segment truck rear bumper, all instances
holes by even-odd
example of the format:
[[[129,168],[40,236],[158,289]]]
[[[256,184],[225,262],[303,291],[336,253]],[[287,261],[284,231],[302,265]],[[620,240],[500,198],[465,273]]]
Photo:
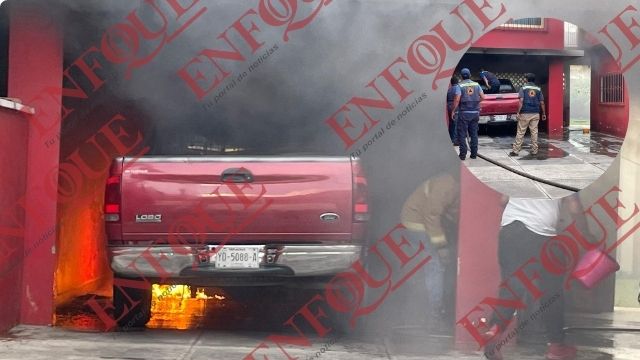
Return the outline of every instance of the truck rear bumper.
[[[279,276],[286,277],[310,277],[331,276],[347,269],[360,258],[362,247],[358,245],[289,245],[275,246],[265,245],[260,247],[259,254],[259,268],[222,269],[216,268],[215,255],[202,246],[157,246],[109,246],[109,253],[112,271],[117,275],[124,277],[142,277],[156,279],[176,280],[183,278],[227,276],[231,274],[238,275],[250,275],[254,278],[263,275],[267,277]]]
[[[491,124],[508,123],[517,122],[516,114],[509,114],[505,115],[481,115],[479,118],[479,124]]]

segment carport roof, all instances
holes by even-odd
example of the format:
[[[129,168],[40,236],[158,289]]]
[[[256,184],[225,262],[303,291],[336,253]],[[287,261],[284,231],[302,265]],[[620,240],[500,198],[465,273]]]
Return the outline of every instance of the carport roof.
[[[565,49],[561,50],[545,49],[511,49],[499,48],[501,49],[493,48],[482,48],[472,47],[466,52],[472,54],[482,54],[505,55],[517,55],[540,56],[576,57],[584,57],[584,51],[577,49]]]

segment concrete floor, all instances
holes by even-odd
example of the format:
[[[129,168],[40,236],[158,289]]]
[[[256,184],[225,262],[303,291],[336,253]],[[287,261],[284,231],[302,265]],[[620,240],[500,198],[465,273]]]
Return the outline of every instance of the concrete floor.
[[[270,335],[294,336],[295,332],[285,332],[281,321],[273,321],[264,313],[256,315],[251,301],[244,303],[212,296],[208,299],[165,298],[154,303],[152,321],[142,331],[116,332],[103,331],[98,318],[83,305],[85,298],[58,311],[55,328],[21,325],[0,336],[0,359],[137,359],[236,359],[254,360],[246,356]],[[381,329],[384,325],[365,324],[358,334],[310,338],[310,346],[298,346],[283,344],[283,348],[291,357],[287,358],[277,346],[267,341],[269,348],[256,352],[255,360],[314,359],[392,359],[401,360],[434,359],[483,359],[479,351],[462,349],[465,344],[455,345],[451,335],[432,336],[418,326],[393,327]],[[640,309],[616,308],[615,313],[597,314],[567,314],[568,340],[579,347],[579,359],[596,360],[603,359],[640,360]],[[541,359],[545,350],[544,339],[532,327],[531,332],[509,346],[504,352],[505,358],[526,360]],[[291,304],[274,304],[273,311]],[[218,290],[206,291],[210,295],[218,295]],[[306,335],[312,331],[303,329]]]
[[[528,134],[525,138],[524,146],[517,157],[508,156],[515,138],[515,130],[510,128],[489,129],[491,136],[481,135],[479,141],[479,153],[500,163],[535,176],[573,187],[583,189],[598,179],[613,162],[619,151],[624,139],[595,132],[585,134],[581,131],[566,131],[563,139],[548,139],[545,134],[540,134],[538,156],[530,155],[530,139]],[[467,157],[464,162],[473,174],[490,187],[504,194],[515,197],[534,198],[557,198],[566,196],[573,192],[530,180],[479,158],[471,159]]]
[[[137,332],[83,332],[57,327],[41,327],[20,325],[0,339],[0,359],[155,359],[252,359],[245,357],[272,332],[232,331],[201,329],[180,330],[172,329],[148,329]],[[351,337],[338,338],[329,342],[329,338],[312,339],[313,344],[308,347],[290,346],[284,345],[286,351],[291,357],[303,360],[312,359],[391,359],[402,360],[435,359],[482,359],[480,352],[453,350],[451,336],[431,337],[418,329],[396,329],[395,333],[375,339],[363,340]],[[576,328],[569,331],[569,340],[579,347],[578,359],[593,360],[599,359],[634,360],[640,359],[640,311],[619,308],[612,314],[569,316],[569,324]],[[526,360],[541,359],[545,349],[544,344],[515,344],[504,351],[505,358]],[[272,343],[270,349],[257,353],[255,358],[275,360],[288,358]],[[314,354],[325,346],[325,350],[318,358]],[[584,329],[591,326],[598,329]]]

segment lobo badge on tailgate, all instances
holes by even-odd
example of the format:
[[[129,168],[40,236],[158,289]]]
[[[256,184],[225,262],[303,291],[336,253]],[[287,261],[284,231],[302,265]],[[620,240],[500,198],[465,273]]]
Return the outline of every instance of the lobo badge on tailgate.
[[[162,222],[162,215],[160,214],[137,214],[135,219],[136,223],[158,223]]]

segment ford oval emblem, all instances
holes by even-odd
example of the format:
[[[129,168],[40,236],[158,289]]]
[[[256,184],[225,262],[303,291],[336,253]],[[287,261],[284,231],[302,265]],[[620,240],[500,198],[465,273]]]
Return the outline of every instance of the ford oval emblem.
[[[324,221],[330,222],[331,221],[337,221],[340,217],[338,214],[334,213],[325,213],[321,215],[320,216],[321,220]]]

